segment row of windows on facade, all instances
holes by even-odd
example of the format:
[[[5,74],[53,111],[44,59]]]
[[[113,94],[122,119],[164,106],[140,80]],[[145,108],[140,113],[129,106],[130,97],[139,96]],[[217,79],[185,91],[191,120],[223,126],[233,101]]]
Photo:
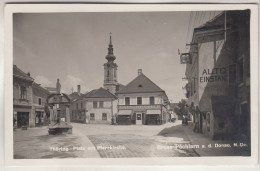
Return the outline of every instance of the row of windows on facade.
[[[25,86],[21,86],[20,89],[20,99],[25,100],[27,100],[27,90]],[[40,98],[38,98],[38,105],[42,105],[42,99]]]
[[[95,120],[95,113],[90,113],[90,120]],[[107,113],[102,113],[102,120],[107,120]],[[72,109],[72,114],[74,117],[74,114],[77,115],[77,111],[73,111]],[[81,116],[83,115],[79,115],[77,116]],[[85,115],[85,114],[84,113],[84,115]]]
[[[93,108],[103,108],[104,106],[104,102],[102,101],[96,102],[98,101],[93,101]],[[155,100],[153,96],[151,96],[150,98],[149,96],[150,105],[154,105],[155,104]],[[130,105],[130,97],[125,97],[125,105]],[[142,97],[137,97],[137,105],[142,105]],[[77,102],[76,106],[78,110],[79,108],[79,104]],[[83,103],[80,103],[81,107],[82,109],[83,107]]]
[[[93,108],[99,108],[97,107],[102,108],[104,107],[104,102],[102,101],[96,102],[98,101],[93,101]],[[79,103],[76,104],[76,109],[79,109]],[[83,103],[82,102],[80,104],[82,110],[83,106]],[[99,104],[99,105],[98,106],[98,104]]]
[[[155,100],[153,96],[149,97],[149,99],[150,105],[154,105],[155,104]],[[125,105],[130,105],[131,104],[130,101],[130,97],[125,97]],[[137,105],[142,105],[142,97],[137,97]]]
[[[95,113],[90,113],[90,120],[95,120]],[[102,120],[107,120],[107,113],[102,113]]]

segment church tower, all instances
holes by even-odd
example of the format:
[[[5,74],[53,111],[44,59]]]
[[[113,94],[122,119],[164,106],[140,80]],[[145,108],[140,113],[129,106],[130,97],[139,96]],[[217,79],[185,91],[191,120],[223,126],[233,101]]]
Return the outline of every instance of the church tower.
[[[116,90],[117,82],[117,67],[118,67],[116,63],[114,63],[114,61],[116,58],[113,53],[113,48],[111,34],[110,32],[110,40],[109,44],[108,53],[106,56],[107,61],[104,65],[104,87],[105,89],[110,91],[113,94],[115,94]]]

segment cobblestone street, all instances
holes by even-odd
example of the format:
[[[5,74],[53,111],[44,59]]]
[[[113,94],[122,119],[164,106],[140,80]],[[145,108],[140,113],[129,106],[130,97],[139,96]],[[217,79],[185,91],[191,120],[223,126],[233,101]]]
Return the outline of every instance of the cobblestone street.
[[[164,125],[155,126],[141,125],[142,126],[134,125],[127,126],[117,125],[91,125],[73,124],[75,130],[80,132],[88,137],[94,145],[97,150],[102,158],[107,158],[146,157],[167,157],[198,156],[193,149],[165,149],[159,147],[170,147],[179,144],[185,145],[191,143],[182,128],[180,127],[175,131],[176,137],[168,137],[166,132],[164,130],[169,127],[175,126],[179,124],[179,122],[175,123],[168,123]]]
[[[48,127],[43,127],[39,128],[30,128],[27,130],[19,130],[14,131],[14,159],[21,159],[28,158],[26,159],[43,158],[73,158],[82,156],[82,152],[77,150],[73,150],[73,147],[80,146],[81,146],[81,138],[75,135],[48,135]],[[62,149],[54,149],[57,148],[61,148],[62,146]],[[53,149],[50,148],[55,148]]]
[[[189,156],[197,156],[193,149],[165,149],[160,147],[168,146],[172,146],[176,144],[187,144],[190,142],[182,129],[178,129],[175,133],[177,137],[168,137],[165,131],[169,127],[177,125],[177,123],[168,123],[164,125],[156,126],[149,126],[145,125],[139,126],[135,125],[125,126],[113,125],[87,124],[82,124],[72,123],[73,127],[73,134],[61,135],[48,135],[48,127],[34,128],[30,128],[27,130],[19,130],[14,131],[14,159],[31,158],[94,158],[100,157],[105,158],[123,158],[130,157],[128,158],[139,157],[166,157]]]
[[[138,157],[167,157],[196,156],[196,154],[191,150],[169,149],[160,149],[161,145],[162,146],[168,145],[166,146],[174,145],[173,142],[168,142],[165,138],[157,137],[148,137],[137,135],[129,134],[123,135],[117,134],[113,134],[111,135],[110,135],[89,136],[89,138],[95,145],[101,157],[110,158],[115,158]],[[111,147],[123,147],[123,149],[107,149],[102,149],[102,147]]]
[[[22,159],[26,158],[30,159],[37,158],[116,158],[126,158],[159,157],[185,157],[208,156],[242,156],[247,154],[251,151],[246,147],[214,148],[215,144],[229,144],[233,147],[233,143],[240,143],[240,142],[212,140],[202,134],[194,133],[192,129],[192,123],[187,126],[182,126],[181,121],[177,121],[174,123],[167,123],[163,125],[118,125],[90,124],[70,123],[73,127],[72,134],[56,135],[48,135],[48,127],[34,128],[30,128],[27,130],[22,130],[18,129],[14,131],[14,159]],[[204,145],[207,146],[211,144],[213,148],[200,148]],[[194,147],[197,144],[199,148]]]

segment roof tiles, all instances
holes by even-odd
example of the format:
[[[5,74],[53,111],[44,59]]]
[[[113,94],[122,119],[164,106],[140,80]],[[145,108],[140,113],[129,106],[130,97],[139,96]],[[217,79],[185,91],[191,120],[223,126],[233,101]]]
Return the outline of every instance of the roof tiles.
[[[157,92],[164,92],[164,90],[163,90],[158,86],[142,73],[139,75],[133,80],[129,83],[123,88],[117,92],[117,94],[132,93],[140,93]]]

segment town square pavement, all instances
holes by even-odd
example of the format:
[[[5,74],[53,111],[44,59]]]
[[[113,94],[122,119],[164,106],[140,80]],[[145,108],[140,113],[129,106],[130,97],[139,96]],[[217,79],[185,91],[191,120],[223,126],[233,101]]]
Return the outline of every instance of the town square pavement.
[[[27,130],[22,130],[18,129],[14,131],[14,158],[19,159],[28,158],[32,159],[39,158],[95,158],[100,157],[105,158],[150,157],[167,157],[190,156],[199,156],[193,149],[166,148],[176,144],[189,144],[190,140],[185,134],[184,130],[179,126],[179,122],[175,123],[169,123],[162,125],[155,125],[151,126],[147,125],[112,125],[90,124],[71,123],[73,127],[73,134],[52,135],[48,135],[48,127],[30,128]],[[163,131],[168,127],[180,127],[175,132],[174,137],[167,136]]]
[[[14,158],[19,159],[28,158],[32,159],[41,158],[124,158],[145,157],[186,157],[209,156],[228,156],[244,154],[241,148],[214,148],[214,147],[215,143],[222,144],[227,142],[211,140],[203,135],[192,131],[192,123],[189,123],[189,126],[182,126],[181,121],[177,121],[174,123],[167,123],[163,125],[113,125],[91,124],[70,123],[73,127],[73,134],[52,135],[48,135],[48,127],[32,128],[28,128],[28,130],[20,130],[18,129],[14,131]],[[199,145],[200,148],[195,148],[191,145]],[[213,145],[213,148],[207,148],[209,144]],[[206,148],[201,148],[202,144],[206,146]],[[174,148],[177,144],[179,148]]]

